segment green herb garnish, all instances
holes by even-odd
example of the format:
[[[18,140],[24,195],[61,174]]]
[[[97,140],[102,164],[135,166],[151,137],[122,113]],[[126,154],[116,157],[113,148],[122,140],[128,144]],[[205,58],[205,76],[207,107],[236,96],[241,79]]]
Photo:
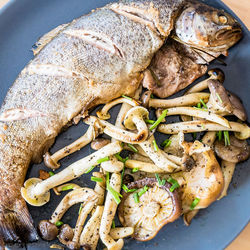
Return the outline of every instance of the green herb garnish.
[[[78,214],[80,214],[82,210],[83,206],[83,204],[81,204],[79,208]]]
[[[115,228],[115,221],[113,219],[112,224],[112,228]]]
[[[166,182],[166,180],[164,179],[161,180],[159,176],[160,175],[156,173],[155,175],[158,182],[159,186],[164,186]]]
[[[155,140],[152,141],[154,148],[154,150],[157,151],[159,150],[158,146]]]
[[[135,203],[139,203],[139,198],[138,193],[133,193],[133,196]]]
[[[145,185],[142,190],[138,192],[138,195],[139,197],[143,195],[148,189],[147,185],[146,187]]]
[[[121,202],[120,197],[122,197],[122,195],[116,191],[110,186],[109,179],[109,172],[107,172],[106,177],[106,187],[108,191],[112,196],[116,203],[119,204]]]
[[[172,184],[172,185],[169,190],[171,191],[169,192],[173,192],[175,189],[180,187],[179,183],[176,181],[178,180],[176,180],[171,177],[170,178],[169,177],[167,181]]]
[[[122,97],[127,99],[131,101],[134,100],[132,98],[125,95],[122,95]]]
[[[55,175],[55,173],[51,171],[49,171],[49,173],[50,177],[54,175]]]
[[[133,173],[140,171],[139,170],[139,168],[134,168],[130,171]]]
[[[162,142],[161,146],[165,148],[165,147],[169,147],[171,144],[171,140],[167,139],[163,142]]]
[[[221,103],[223,103],[223,102],[219,94],[217,92],[216,95]]]
[[[107,156],[103,158],[97,160],[97,163],[100,164],[103,162],[109,161],[109,156]]]
[[[129,159],[128,157],[124,158],[123,159],[120,155],[120,153],[116,153],[115,156],[118,160],[124,163]]]
[[[205,103],[203,99],[200,99],[200,101],[205,109],[207,109],[207,105]]]
[[[138,189],[130,189],[124,184],[123,183],[122,188],[126,193],[130,193],[135,191]]]
[[[168,111],[167,109],[165,110],[164,110],[160,116],[149,129],[151,131],[157,127],[162,121],[166,116]]]
[[[127,144],[130,149],[134,152],[137,153],[138,151],[138,149],[134,146],[131,144],[129,143]]]
[[[195,198],[190,207],[191,211],[192,210],[196,207],[200,200],[200,198]]]
[[[86,174],[91,172],[95,167],[96,166],[92,166],[84,173]]]
[[[103,179],[102,178],[98,178],[98,177],[91,176],[91,181],[99,182],[103,182]]]
[[[149,124],[154,124],[156,122],[154,120],[146,119],[145,122]]]
[[[218,131],[216,134],[218,138],[219,141],[221,141],[222,137],[222,131]]]
[[[227,131],[223,131],[224,137],[225,146],[229,146],[230,144],[229,132]]]
[[[197,106],[197,108],[201,109],[201,103],[198,103]]]
[[[62,221],[58,221],[54,224],[58,227],[59,227],[64,224]]]
[[[68,186],[63,186],[62,189],[62,191],[65,191],[73,189],[73,186],[71,185],[66,185]]]

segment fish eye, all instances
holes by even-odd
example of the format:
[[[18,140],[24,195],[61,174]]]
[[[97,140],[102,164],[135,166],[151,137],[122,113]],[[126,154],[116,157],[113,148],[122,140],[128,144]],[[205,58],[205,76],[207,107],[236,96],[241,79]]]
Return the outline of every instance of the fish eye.
[[[222,15],[220,15],[219,18],[219,22],[223,24],[226,24],[228,20],[226,16]]]

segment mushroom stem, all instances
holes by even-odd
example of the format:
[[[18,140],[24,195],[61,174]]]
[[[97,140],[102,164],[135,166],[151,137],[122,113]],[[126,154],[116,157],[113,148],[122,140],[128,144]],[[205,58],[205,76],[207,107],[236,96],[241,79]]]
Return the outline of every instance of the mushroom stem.
[[[123,170],[124,164],[120,161],[118,161],[116,157],[112,156],[111,156],[109,161],[108,161],[101,163],[101,168],[103,168],[103,170],[107,172],[118,173]]]
[[[104,173],[103,175],[102,170],[100,167],[100,172],[98,173],[99,175],[97,176],[97,173],[93,174],[93,176],[98,177],[102,178],[104,180],[101,182],[96,182],[96,184],[94,190],[99,196],[98,200],[97,205],[102,205],[104,201],[105,189],[106,185],[106,181],[104,177]]]
[[[189,133],[207,131],[222,131],[224,130],[238,132],[236,133],[236,137],[243,140],[249,138],[250,134],[250,128],[245,124],[243,124],[235,122],[229,122],[230,128],[222,126],[218,124],[211,122],[203,120],[202,120],[197,121],[183,122],[178,123],[168,124],[160,124],[158,127],[158,131],[167,134],[176,134],[180,132],[178,131],[183,131],[183,133]]]
[[[219,124],[228,128],[230,128],[229,122],[223,117],[213,113],[210,111],[202,110],[191,107],[175,107],[177,108],[172,108],[168,109],[168,111],[167,115],[185,115],[197,117],[205,119]]]
[[[107,145],[101,149],[86,157],[72,164],[65,169],[58,173],[45,180],[30,186],[28,191],[23,198],[30,201],[30,199],[36,200],[36,198],[42,196],[52,188],[61,184],[67,182],[80,176],[89,170],[93,166],[99,165],[98,160],[108,156],[110,156],[119,152],[123,149],[122,148],[119,142],[114,142],[116,143],[111,143]],[[25,190],[25,184],[28,180],[24,184],[21,190]]]
[[[224,178],[224,186],[222,192],[220,196],[217,200],[219,200],[223,198],[223,197],[227,195],[227,191],[230,183],[232,179],[232,175],[233,176],[236,164],[237,163],[230,162],[223,160],[222,159],[221,166],[222,171]]]
[[[216,132],[212,131],[207,132],[205,135],[204,135],[202,139],[202,143],[207,145],[211,147],[215,141],[216,139]]]
[[[99,233],[100,225],[103,212],[104,206],[97,206],[95,211],[94,213],[89,220],[83,230],[80,237],[80,244],[81,246],[85,245],[89,245],[93,250],[96,249],[97,244],[100,236]]]
[[[106,198],[104,209],[101,221],[100,230],[100,237],[102,241],[107,247],[109,249],[122,249],[124,243],[122,239],[120,239],[116,242],[109,234],[114,217],[117,209],[117,205],[110,192],[108,192]],[[116,192],[120,193],[121,185],[121,174],[115,173],[113,173],[110,180],[110,185]]]
[[[126,130],[122,129],[119,128],[106,121],[105,121],[93,116],[90,116],[83,121],[88,124],[90,122],[94,120],[97,120],[103,128],[103,132],[111,137],[123,142],[128,143],[137,143],[146,140],[148,133],[148,129],[145,123],[144,124],[140,121],[139,120],[138,127],[138,132],[136,133],[130,132]]]
[[[110,119],[110,114],[108,113],[111,108],[118,104],[125,103],[129,104],[131,106],[139,106],[140,104],[141,103],[137,100],[131,98],[131,99],[126,98],[122,97],[114,100],[108,103],[101,109],[96,112],[97,116],[101,119],[108,120],[106,119]]]
[[[60,167],[60,165],[58,162],[58,161],[67,156],[79,150],[88,144],[97,136],[98,136],[98,132],[91,124],[85,134],[75,141],[69,145],[61,149],[52,155],[49,154],[49,152],[46,152],[44,156],[44,162],[47,167],[54,169],[56,169]]]
[[[88,188],[80,188],[82,189],[77,189],[70,192],[63,198],[57,207],[52,215],[50,220],[49,221],[54,224],[61,219],[67,210],[72,206],[78,203],[84,202],[95,201],[99,198],[98,197],[96,193],[92,189]]]
[[[110,235],[114,240],[124,238],[130,236],[134,233],[134,228],[132,227],[119,227],[115,228],[112,228],[110,231]]]
[[[191,106],[195,105],[200,102],[200,99],[203,99],[205,103],[206,102],[209,100],[210,93],[204,93],[200,92],[202,93],[194,93],[186,95],[172,99],[150,99],[149,102],[149,107],[160,108],[168,108],[184,106]]]
[[[153,146],[154,136],[152,135],[148,140],[139,144],[141,147],[149,157],[154,163],[156,166],[162,169],[166,172],[172,172],[175,170],[181,170],[181,167],[177,165],[171,161],[167,158],[165,152],[160,149],[160,147],[156,152]]]

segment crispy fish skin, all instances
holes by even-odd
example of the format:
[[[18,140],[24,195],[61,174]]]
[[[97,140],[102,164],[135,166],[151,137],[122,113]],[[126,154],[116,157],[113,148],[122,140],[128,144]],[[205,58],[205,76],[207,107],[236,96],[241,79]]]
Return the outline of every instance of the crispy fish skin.
[[[115,11],[116,7],[112,5],[99,9],[88,15],[78,18],[59,30],[54,38],[49,41],[21,72],[10,89],[0,110],[0,114],[4,114],[9,110],[15,111],[26,109],[26,115],[30,111],[35,114],[44,114],[0,123],[0,185],[1,189],[0,196],[0,241],[11,242],[25,242],[37,240],[37,234],[32,224],[32,219],[29,214],[25,203],[20,194],[20,189],[23,184],[27,170],[31,162],[39,162],[44,152],[51,146],[61,129],[78,114],[98,104],[107,102],[123,94],[130,95],[137,89],[142,77],[141,73],[149,64],[156,51],[161,47],[174,25],[173,20],[184,1],[180,0],[171,1],[156,0],[152,1],[125,1],[120,4],[124,6],[133,6],[134,11],[142,12],[140,20],[135,20],[131,17]],[[147,18],[142,10],[147,10],[148,6],[157,18],[157,22],[154,26],[144,22]],[[148,20],[153,20],[150,15]]]

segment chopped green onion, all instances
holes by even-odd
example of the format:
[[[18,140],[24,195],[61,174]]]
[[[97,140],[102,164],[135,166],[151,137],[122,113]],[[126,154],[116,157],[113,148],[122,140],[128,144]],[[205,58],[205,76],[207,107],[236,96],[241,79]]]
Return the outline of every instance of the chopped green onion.
[[[161,180],[159,176],[160,175],[156,173],[155,175],[158,182],[159,186],[164,186],[166,182],[166,180],[164,179]]]
[[[120,155],[120,153],[116,153],[115,156],[118,160],[124,163],[129,159],[128,157],[124,158],[123,159]]]
[[[122,197],[122,195],[116,191],[110,186],[109,179],[109,172],[107,172],[106,177],[106,187],[109,192],[112,196],[116,203],[119,204],[121,202],[120,197]]]
[[[62,191],[65,191],[73,189],[73,186],[72,185],[68,185],[63,187],[62,186]]]
[[[219,94],[217,92],[216,94],[220,102],[223,103],[223,102]]]
[[[112,228],[115,228],[115,221],[113,219],[112,224]]]
[[[200,200],[200,198],[195,198],[190,207],[191,211],[192,210],[196,207]]]
[[[154,148],[154,150],[157,151],[159,150],[158,146],[155,140],[152,141]]]
[[[131,101],[132,101],[132,98],[125,95],[122,95],[122,97],[127,99]]]
[[[229,132],[227,131],[223,131],[224,135],[224,138],[225,146],[229,146],[230,144]]]
[[[177,180],[174,179],[170,177],[170,179],[169,177],[167,181],[172,184],[172,185],[169,190],[171,191],[169,192],[173,192],[175,189],[180,187],[179,182],[178,184]]]
[[[135,191],[138,189],[130,189],[124,184],[123,183],[122,188],[126,193],[130,193]]]
[[[85,173],[86,174],[91,172],[95,167],[96,166],[93,166],[89,168]]]
[[[198,103],[197,106],[197,108],[201,109],[201,103]]]
[[[97,160],[97,163],[100,164],[103,162],[109,161],[109,156],[107,156],[103,158]]]
[[[138,195],[139,197],[143,195],[148,189],[147,185],[146,187],[145,185],[141,191],[139,191]]]
[[[83,206],[83,204],[81,204],[79,208],[78,214],[80,214],[82,210]]]
[[[203,99],[200,99],[200,101],[205,109],[207,109],[207,105],[205,103]]]
[[[54,175],[55,175],[55,173],[51,171],[49,171],[49,173],[50,177]]]
[[[145,122],[149,124],[154,124],[155,121],[154,120],[146,119]]]
[[[140,171],[139,170],[139,168],[134,168],[130,171],[133,173]]]
[[[139,203],[139,198],[138,193],[133,193],[133,196],[135,203]]]
[[[152,95],[151,93],[150,98],[154,99],[155,98],[153,94]]]
[[[171,140],[167,139],[160,145],[165,148],[165,147],[169,147],[171,144]]]
[[[168,111],[169,110],[165,109],[160,116],[149,129],[151,131],[157,127],[162,121],[166,116]]]
[[[59,227],[64,224],[62,221],[58,221],[54,224],[58,227]]]
[[[129,143],[127,144],[130,149],[134,152],[137,153],[138,151],[138,149],[134,146],[131,144]]]
[[[195,131],[192,135],[194,140],[196,140],[197,136],[197,133]]]
[[[219,141],[221,141],[222,137],[222,131],[218,131],[216,134],[218,138]]]
[[[103,179],[102,178],[98,178],[98,177],[91,176],[91,181],[99,182],[103,182]]]

